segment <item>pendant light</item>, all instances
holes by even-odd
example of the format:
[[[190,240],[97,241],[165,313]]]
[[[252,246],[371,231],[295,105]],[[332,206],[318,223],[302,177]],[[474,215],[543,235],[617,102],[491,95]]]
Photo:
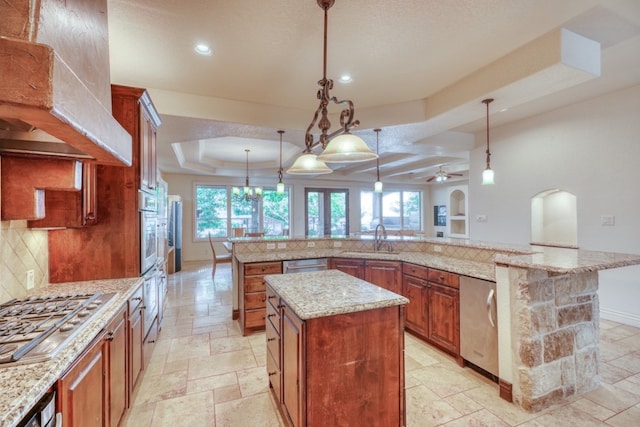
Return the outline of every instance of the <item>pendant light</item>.
[[[494,172],[490,166],[490,158],[491,154],[490,152],[489,121],[489,104],[495,100],[492,98],[487,98],[482,101],[486,106],[486,140],[487,144],[486,149],[486,168],[483,172],[482,177],[483,175],[482,185],[491,185],[495,184],[494,177]]]
[[[359,125],[359,121],[354,119],[355,111],[352,100],[338,100],[335,96],[331,96],[330,92],[333,87],[333,80],[327,78],[327,45],[328,11],[334,4],[336,0],[317,0],[318,5],[324,12],[324,39],[323,62],[323,78],[318,81],[319,89],[316,96],[320,101],[312,120],[308,126],[305,135],[305,149],[303,153],[286,173],[311,175],[330,173],[333,171],[323,162],[349,163],[365,161],[377,158],[376,154],[372,152],[364,141],[359,137],[350,133],[351,129]],[[329,103],[347,106],[340,112],[340,128],[330,133],[331,123],[329,119],[328,107]],[[321,132],[318,141],[314,141],[314,137],[311,132],[316,123]],[[312,150],[317,144],[321,146],[323,152],[317,156],[312,154]]]
[[[382,193],[383,189],[383,184],[381,180],[380,181],[379,161],[379,157],[376,157],[376,174],[377,178],[376,181],[374,185],[374,192],[377,193]],[[376,155],[379,156],[379,132],[382,130],[379,128],[377,128],[373,130],[376,132]]]
[[[262,197],[263,191],[262,187],[258,186],[252,188],[249,183],[249,179],[248,158],[250,150],[245,148],[246,156],[246,171],[245,186],[241,189],[238,187],[232,187],[232,193],[235,199],[239,201],[258,201]]]
[[[285,131],[283,130],[278,130],[277,132],[279,133],[280,137],[279,160],[278,178],[278,182],[276,188],[276,193],[279,194],[284,194],[285,192],[285,186],[282,180],[282,141],[283,135]]]

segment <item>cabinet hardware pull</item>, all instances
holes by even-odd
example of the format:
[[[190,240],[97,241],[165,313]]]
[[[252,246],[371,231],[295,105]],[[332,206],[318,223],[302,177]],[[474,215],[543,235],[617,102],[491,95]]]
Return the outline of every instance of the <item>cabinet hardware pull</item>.
[[[276,315],[274,314],[268,314],[267,317],[273,317]]]
[[[444,281],[445,277],[446,276],[441,275],[440,277],[439,275],[439,280]]]
[[[133,298],[132,299],[132,300],[137,301],[141,301],[142,299],[142,297],[135,297]]]
[[[488,315],[488,319],[492,327],[495,327],[495,323],[492,314],[492,307],[495,293],[495,289],[491,289],[486,302],[487,311]]]
[[[269,298],[267,299],[272,299],[277,297],[275,295],[271,295],[267,297]]]
[[[277,374],[277,372],[268,372],[268,376],[273,376]]]
[[[267,338],[267,342],[275,341],[275,338]]]
[[[113,331],[109,331],[107,335],[106,340],[111,341],[115,340],[114,339],[114,335],[115,335]]]

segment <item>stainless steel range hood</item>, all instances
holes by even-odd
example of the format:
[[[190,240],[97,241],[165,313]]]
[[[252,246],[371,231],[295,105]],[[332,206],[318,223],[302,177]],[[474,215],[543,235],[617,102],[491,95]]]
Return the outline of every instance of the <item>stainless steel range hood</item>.
[[[0,66],[0,152],[32,153],[90,159],[102,164],[129,166],[132,162],[131,136],[111,115],[110,75],[109,68],[106,0],[69,0],[62,2],[51,0],[15,0],[10,2],[0,2]]]

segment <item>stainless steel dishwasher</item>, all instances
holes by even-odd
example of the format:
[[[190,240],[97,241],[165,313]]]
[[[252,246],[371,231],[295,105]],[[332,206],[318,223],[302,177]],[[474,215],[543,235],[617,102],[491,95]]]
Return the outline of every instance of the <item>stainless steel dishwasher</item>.
[[[328,266],[328,262],[327,258],[319,258],[315,259],[311,259],[289,260],[283,262],[283,274],[286,274],[302,272],[318,271],[327,270]]]
[[[498,335],[496,301],[496,283],[461,275],[460,280],[460,341],[461,355],[465,360],[498,377]]]

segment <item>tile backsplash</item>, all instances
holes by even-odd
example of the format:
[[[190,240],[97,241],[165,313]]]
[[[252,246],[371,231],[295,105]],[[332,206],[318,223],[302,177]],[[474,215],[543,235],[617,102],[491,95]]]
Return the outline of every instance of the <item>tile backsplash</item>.
[[[24,297],[27,292],[27,271],[34,270],[34,287],[45,286],[48,282],[48,235],[46,230],[34,230],[27,228],[27,221],[0,221],[0,303],[15,298]]]

